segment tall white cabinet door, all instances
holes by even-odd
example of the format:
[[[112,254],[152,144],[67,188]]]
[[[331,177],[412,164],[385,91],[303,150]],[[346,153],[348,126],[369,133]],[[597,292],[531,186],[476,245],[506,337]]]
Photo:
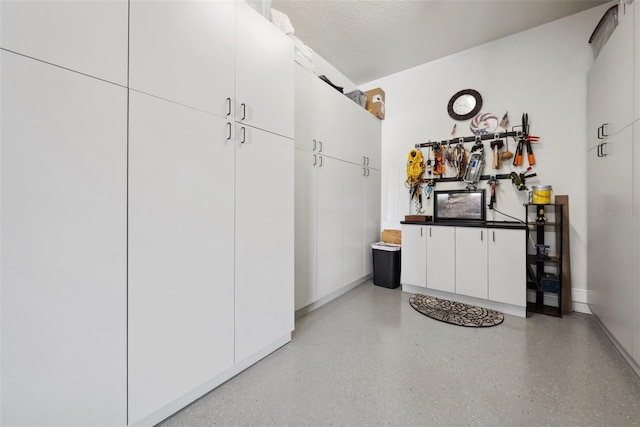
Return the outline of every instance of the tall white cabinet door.
[[[243,1],[237,2],[236,50],[236,121],[291,138],[294,137],[294,53],[293,41],[270,22]]]
[[[633,258],[633,247],[634,243],[632,234],[634,217],[632,198],[633,190],[633,142],[632,127],[630,126],[612,138],[601,148],[600,155],[593,161],[589,160],[589,176],[594,175],[601,180],[600,186],[590,190],[589,196],[597,206],[596,210],[590,211],[588,219],[589,245],[601,245],[602,249],[599,254],[602,260],[592,258],[593,252],[589,251],[589,264],[602,262],[604,272],[588,279],[590,293],[594,292],[596,297],[591,306],[592,310],[616,339],[630,353],[632,346],[633,302],[633,269],[636,262]]]
[[[401,224],[402,238],[401,273],[401,284],[408,285],[426,287],[427,285],[426,265],[427,255],[427,248],[426,239],[427,233],[426,226]]]
[[[490,300],[526,307],[526,230],[496,229],[491,229],[487,231],[489,235],[488,248],[488,296]]]
[[[320,299],[339,289],[344,285],[342,281],[343,261],[343,229],[344,225],[343,206],[343,176],[344,172],[343,167],[344,162],[323,156],[318,156],[317,177],[317,299]]]
[[[631,5],[627,5],[627,7],[633,6],[634,34],[633,33],[634,47],[634,52],[633,56],[634,60],[634,84],[635,92],[633,96],[634,100],[634,110],[633,121],[640,119],[640,43],[637,41],[640,40],[640,6],[632,4]],[[640,354],[638,354],[635,359],[636,361],[640,360]],[[634,138],[640,138],[640,136],[636,133]],[[640,331],[640,324],[638,324],[638,331]]]
[[[316,132],[317,123],[321,120],[318,116],[317,107],[317,103],[314,98],[317,77],[297,63],[295,65],[295,147],[310,151],[314,151],[318,149]]]
[[[226,139],[230,124],[212,115],[153,97],[131,91],[130,95],[129,146],[129,344],[128,352],[129,374],[129,422],[133,423],[189,392],[233,365],[234,278],[233,259],[234,233],[234,144]]]
[[[587,105],[588,121],[587,148],[591,148],[603,141],[598,138],[599,134],[602,139],[616,134],[632,122],[634,103],[633,96],[634,66],[632,53],[634,48],[633,29],[633,21],[632,16],[622,20],[600,52],[590,69],[588,75],[588,100]],[[600,127],[606,124],[605,128]]]
[[[364,155],[366,158],[366,163],[368,167],[380,170],[381,168],[381,120],[364,110],[360,116],[363,123],[362,132]]]
[[[128,1],[124,0],[100,1],[76,1],[56,0],[42,1],[20,0],[3,0],[0,4],[0,39],[1,47],[8,50],[124,86],[127,84]]]
[[[478,298],[487,299],[488,295],[487,274],[488,270],[487,261],[487,245],[488,233],[487,229],[471,227],[456,227],[456,263],[455,267],[456,277],[456,293]]]
[[[235,269],[235,362],[240,362],[294,330],[294,153],[293,140],[246,126],[242,126],[237,129],[236,178]]]
[[[0,183],[1,187],[1,259],[1,369],[0,376],[2,425],[126,425],[126,228],[127,94],[124,88],[17,55],[2,51],[0,55],[2,86]]]
[[[130,88],[223,117],[232,114],[231,100],[234,96],[235,62],[235,5],[233,1],[166,1],[130,0],[130,57],[129,84]]]
[[[364,213],[365,233],[364,251],[365,255],[364,275],[372,274],[373,269],[371,244],[379,241],[381,228],[380,224],[381,214],[381,171],[373,169],[367,169],[367,178],[365,181],[365,209]]]
[[[427,237],[426,241],[427,245],[426,271],[427,275],[427,288],[456,293],[456,272],[455,265],[456,247],[455,228],[443,226],[429,226],[426,231]]]
[[[353,102],[322,80],[315,76],[314,81],[315,88],[313,92],[317,110],[317,116],[322,120],[315,124],[314,135],[317,145],[316,151],[325,156],[331,157],[339,159],[344,159],[344,150],[346,136],[350,127],[355,125],[348,118],[347,108],[348,104]]]
[[[343,277],[342,281],[344,285],[350,284],[363,277],[364,273],[364,231],[363,214],[365,206],[366,168],[356,165],[348,163],[344,163],[344,178],[343,225],[344,229],[343,236],[343,248],[344,252]]]
[[[633,293],[634,297],[633,306],[634,319],[633,328],[634,332],[633,339],[633,350],[632,354],[635,361],[640,364],[640,262],[634,262],[634,270],[632,274],[633,282]],[[633,252],[633,259],[636,260],[640,259],[640,186],[634,186],[633,201],[633,224],[632,239],[634,243]],[[634,166],[633,171],[634,175],[633,182],[640,182],[640,150],[636,149],[640,144],[640,119],[634,123],[633,128],[634,148],[633,152],[634,158]],[[640,7],[635,9],[637,35],[640,34],[640,29],[638,29],[640,14]]]
[[[317,155],[305,150],[295,148],[295,155],[295,241],[295,309],[298,310],[316,301],[316,212],[317,207],[316,200],[316,173]]]

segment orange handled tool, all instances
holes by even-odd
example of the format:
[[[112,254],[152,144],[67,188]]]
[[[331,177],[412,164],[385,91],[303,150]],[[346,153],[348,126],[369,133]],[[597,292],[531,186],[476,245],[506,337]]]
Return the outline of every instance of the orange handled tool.
[[[528,139],[526,142],[527,154],[528,158],[528,162],[530,166],[535,165],[535,157],[532,150],[531,143]]]
[[[518,144],[517,145],[516,152],[514,157],[513,164],[515,166],[520,166],[522,165],[523,145],[523,140],[519,140]]]

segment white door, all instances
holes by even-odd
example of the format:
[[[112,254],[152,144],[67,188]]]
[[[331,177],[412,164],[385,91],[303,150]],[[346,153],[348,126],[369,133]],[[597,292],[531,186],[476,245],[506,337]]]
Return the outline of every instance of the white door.
[[[460,294],[484,299],[488,299],[487,273],[488,269],[487,264],[487,245],[488,233],[487,229],[472,227],[456,227],[456,263],[455,267],[456,275],[456,293]]]
[[[317,111],[317,125],[315,126],[314,137],[316,140],[317,147],[316,151],[322,155],[339,159],[344,159],[345,134],[348,128],[354,124],[347,119],[348,115],[346,111],[347,103],[352,102],[341,93],[317,77],[314,80],[315,89],[313,98],[316,103]]]
[[[170,102],[131,91],[130,95],[129,152],[129,422],[133,423],[189,392],[233,365],[234,237],[234,142],[227,139],[230,124],[214,116]]]
[[[367,168],[365,184],[365,209],[364,213],[365,233],[364,249],[365,255],[364,275],[372,274],[373,270],[371,244],[379,241],[381,229],[380,223],[381,217],[381,171]]]
[[[601,51],[588,72],[588,100],[587,105],[588,121],[587,148],[591,148],[601,142],[607,136],[613,136],[632,122],[634,105],[633,94],[633,83],[634,77],[633,60],[633,20],[631,16],[621,21]]]
[[[367,171],[364,167],[345,162],[343,165],[344,169],[344,179],[343,224],[344,229],[343,238],[344,261],[343,268],[343,284],[348,285],[364,276],[364,233],[365,229],[363,220],[364,216],[366,183],[366,175]]]
[[[488,248],[488,291],[490,300],[526,307],[526,230],[498,229],[491,229],[487,231],[489,235]]]
[[[427,260],[426,258],[427,288],[434,289],[454,293],[456,290],[456,273],[455,264],[456,260],[455,233],[455,227],[437,226],[429,226],[426,231],[427,237]]]
[[[363,138],[364,155],[366,158],[366,163],[368,167],[380,170],[381,168],[381,120],[374,116],[370,113],[364,110],[360,115],[361,119],[364,123],[362,136]]]
[[[133,89],[211,113],[224,118],[232,114],[232,102],[234,95],[235,63],[235,4],[231,1],[164,1],[130,0],[130,34],[129,49],[130,54],[129,87]]]
[[[0,377],[2,425],[126,425],[126,259],[127,94],[124,88],[1,50],[0,57],[2,82],[1,149],[1,278],[2,372]]]
[[[237,126],[236,177],[235,268],[235,362],[239,363],[294,330],[294,153],[293,140],[247,126]]]
[[[401,284],[423,287],[427,286],[426,266],[427,258],[427,246],[426,241],[427,231],[425,226],[417,225],[401,224],[402,237],[401,270]]]
[[[291,138],[294,138],[294,49],[292,40],[246,3],[242,1],[236,3],[236,121]]]
[[[343,230],[344,226],[343,205],[344,177],[343,162],[332,158],[318,155],[317,160],[317,300],[322,298],[341,288],[344,284],[342,280],[343,276]]]
[[[628,127],[610,139],[610,142],[601,147],[599,161],[588,164],[596,168],[588,171],[589,175],[593,174],[601,179],[601,186],[591,190],[589,195],[597,205],[594,212],[589,212],[590,233],[594,228],[601,230],[601,235],[589,235],[589,245],[594,244],[603,246],[600,252],[604,272],[600,274],[598,282],[589,277],[589,289],[596,292],[598,302],[593,307],[593,311],[616,339],[627,351],[632,352],[633,298],[633,278],[632,274],[635,263],[633,256],[633,247],[634,243],[632,234],[634,217],[632,198],[633,190],[633,142],[632,127]],[[601,236],[601,240],[594,239]]]
[[[124,0],[102,1],[38,1],[24,0],[22,1],[2,1],[0,5],[0,47],[43,61],[124,86],[127,84],[128,2]]]
[[[318,149],[317,142],[316,127],[322,120],[318,115],[318,103],[315,97],[316,81],[317,77],[296,62],[295,67],[295,147],[310,151],[314,151]]]
[[[316,301],[316,211],[317,207],[316,198],[316,168],[313,162],[317,163],[317,156],[308,151],[295,148],[295,180],[294,184],[295,190],[295,309],[298,310]]]

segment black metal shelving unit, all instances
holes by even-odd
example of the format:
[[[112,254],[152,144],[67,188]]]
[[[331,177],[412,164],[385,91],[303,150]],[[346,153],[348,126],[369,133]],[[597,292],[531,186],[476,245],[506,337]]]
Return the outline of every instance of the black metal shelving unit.
[[[531,236],[536,242],[528,246],[527,253],[527,290],[535,290],[535,302],[527,302],[527,311],[562,317],[562,284],[563,276],[562,271],[563,249],[563,204],[525,204],[525,214],[528,236],[527,242],[532,242]],[[557,294],[557,307],[545,303],[545,294],[549,297]]]

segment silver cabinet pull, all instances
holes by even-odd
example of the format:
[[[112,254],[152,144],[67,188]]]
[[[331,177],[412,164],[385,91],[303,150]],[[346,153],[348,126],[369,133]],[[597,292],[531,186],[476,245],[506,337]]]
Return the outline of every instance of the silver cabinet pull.
[[[420,227],[420,235],[422,238],[423,234],[423,227]]]
[[[483,230],[481,230],[481,241],[483,241]]]
[[[362,156],[362,165],[366,165],[366,157],[364,156]]]
[[[319,167],[322,167],[323,165],[323,158],[321,155],[319,158],[320,162]]]
[[[366,172],[367,170],[367,177],[370,176],[370,171],[367,167]]]
[[[607,156],[607,153],[604,152],[604,146],[608,143],[604,142],[606,143],[602,143],[597,146],[597,156],[599,157],[603,157]]]
[[[429,228],[429,237],[433,236],[432,235],[432,228]]]
[[[495,230],[494,232],[493,230],[492,235],[493,242],[495,242]]]
[[[227,104],[227,114],[225,115],[230,116],[231,114],[231,98],[228,97],[226,100]]]
[[[319,152],[322,152],[323,150],[323,146],[322,141],[318,141],[319,147]]]
[[[369,157],[366,157],[366,165],[369,165]]]
[[[313,165],[314,167],[317,163],[317,155],[315,154],[313,154]]]
[[[246,139],[246,132],[245,127],[241,127],[241,141],[240,141],[242,144],[245,143]]]
[[[363,175],[361,176],[366,176],[366,168],[363,168]]]
[[[232,126],[230,122],[227,122],[227,140],[230,140],[232,136]]]
[[[313,150],[311,151],[316,151],[316,148],[317,142],[314,138],[313,141]]]
[[[242,103],[241,105],[242,111],[242,115],[241,120],[244,120],[246,117],[246,107],[245,103]]]

